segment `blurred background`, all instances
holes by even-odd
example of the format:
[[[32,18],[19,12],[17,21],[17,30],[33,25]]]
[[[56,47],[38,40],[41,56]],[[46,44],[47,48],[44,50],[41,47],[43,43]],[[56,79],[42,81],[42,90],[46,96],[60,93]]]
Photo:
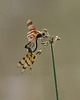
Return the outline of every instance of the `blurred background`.
[[[56,69],[58,86],[59,96],[60,100],[79,100],[80,98],[80,52],[79,54],[80,48],[80,44],[79,46],[80,40],[80,0],[0,0],[0,100],[56,100],[55,88],[54,81],[51,51],[50,46],[46,48],[40,56],[37,56],[37,58],[33,66],[33,69],[31,75],[29,75],[29,69],[25,69],[27,70],[22,74],[21,73],[21,68],[17,68],[16,65],[19,60],[26,54],[26,50],[24,47],[26,43],[28,43],[26,36],[28,29],[26,23],[27,19],[32,19],[35,26],[37,30],[42,30],[43,28],[47,28],[50,34],[55,36],[57,35],[61,37],[61,40],[57,42],[55,46],[54,47],[54,52]]]

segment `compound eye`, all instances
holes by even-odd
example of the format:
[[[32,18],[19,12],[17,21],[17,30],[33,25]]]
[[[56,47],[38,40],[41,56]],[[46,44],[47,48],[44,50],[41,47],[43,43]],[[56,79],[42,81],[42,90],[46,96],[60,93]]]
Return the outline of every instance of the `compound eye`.
[[[45,33],[43,31],[42,35],[45,36]]]

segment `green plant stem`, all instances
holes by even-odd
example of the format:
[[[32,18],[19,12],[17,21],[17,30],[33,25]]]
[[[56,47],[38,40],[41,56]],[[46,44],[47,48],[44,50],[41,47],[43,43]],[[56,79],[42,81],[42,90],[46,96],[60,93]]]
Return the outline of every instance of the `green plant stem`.
[[[51,50],[53,63],[53,67],[54,77],[55,83],[56,95],[56,100],[59,100],[58,92],[57,83],[56,75],[55,64],[54,58],[53,49],[52,42],[51,44]]]

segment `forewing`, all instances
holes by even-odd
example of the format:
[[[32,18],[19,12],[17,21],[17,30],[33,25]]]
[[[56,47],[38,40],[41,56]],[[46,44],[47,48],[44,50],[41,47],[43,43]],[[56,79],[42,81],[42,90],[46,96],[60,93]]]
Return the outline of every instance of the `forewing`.
[[[27,24],[29,31],[34,30],[36,30],[31,19],[28,19],[27,22]]]

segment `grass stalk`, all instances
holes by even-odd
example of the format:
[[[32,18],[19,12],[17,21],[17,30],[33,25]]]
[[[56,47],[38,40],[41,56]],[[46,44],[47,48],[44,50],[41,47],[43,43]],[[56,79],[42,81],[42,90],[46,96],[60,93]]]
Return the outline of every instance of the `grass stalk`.
[[[54,78],[55,83],[56,95],[56,100],[59,100],[58,91],[57,83],[56,72],[55,65],[54,56],[52,42],[51,45],[51,50],[52,56],[53,66]]]

